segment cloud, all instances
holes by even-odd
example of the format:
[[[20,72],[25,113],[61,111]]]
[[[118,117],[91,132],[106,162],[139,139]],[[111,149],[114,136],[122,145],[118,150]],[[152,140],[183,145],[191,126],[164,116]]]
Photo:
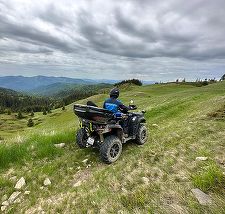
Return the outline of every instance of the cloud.
[[[118,69],[132,75],[138,70],[140,76],[145,76],[159,78],[160,74],[177,75],[183,72],[188,72],[186,66],[193,70],[193,66],[212,72],[212,66],[219,66],[221,73],[225,57],[225,2],[221,0],[197,0],[193,1],[169,0],[158,1],[148,0],[117,0],[113,1],[95,0],[81,0],[76,2],[69,0],[48,1],[42,0],[36,1],[26,0],[0,0],[0,54],[2,63],[22,64],[25,66],[30,64],[43,66],[48,65],[62,66],[84,71],[90,71],[97,77],[101,75],[101,71],[105,70],[108,76],[114,76],[110,72],[118,73],[112,69]],[[149,67],[154,67],[154,71],[149,71]],[[176,67],[178,61],[183,63]],[[153,62],[157,67],[148,64]]]

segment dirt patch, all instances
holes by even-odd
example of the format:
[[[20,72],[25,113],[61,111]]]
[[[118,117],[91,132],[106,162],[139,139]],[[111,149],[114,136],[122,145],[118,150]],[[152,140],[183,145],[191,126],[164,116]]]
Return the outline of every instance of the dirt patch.
[[[208,113],[207,116],[211,118],[220,119],[225,119],[225,104],[224,106],[217,110],[213,112]]]
[[[74,178],[72,182],[73,185],[77,183],[78,182],[83,182],[87,180],[91,177],[92,173],[90,169],[84,169],[86,170],[79,171],[72,177]]]

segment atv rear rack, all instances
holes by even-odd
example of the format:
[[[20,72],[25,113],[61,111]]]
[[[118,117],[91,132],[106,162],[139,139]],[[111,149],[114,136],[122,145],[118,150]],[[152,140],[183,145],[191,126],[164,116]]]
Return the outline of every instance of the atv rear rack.
[[[114,117],[113,113],[105,109],[92,106],[87,105],[75,104],[74,107],[74,112],[79,118],[92,121],[98,123],[106,123],[114,118]]]

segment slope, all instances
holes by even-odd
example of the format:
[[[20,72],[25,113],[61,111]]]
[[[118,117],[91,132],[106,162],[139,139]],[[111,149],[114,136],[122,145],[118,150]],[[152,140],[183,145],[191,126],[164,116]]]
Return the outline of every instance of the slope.
[[[20,197],[22,202],[8,206],[7,210],[11,212],[19,212],[35,213],[39,211],[65,213],[144,213],[223,213],[225,208],[224,191],[224,158],[225,124],[223,118],[214,118],[207,116],[225,106],[225,81],[200,88],[191,86],[172,84],[145,86],[140,87],[128,86],[124,87],[120,98],[126,103],[132,98],[140,109],[147,109],[146,115],[150,138],[147,144],[143,146],[138,146],[132,143],[124,145],[121,158],[114,165],[104,165],[99,159],[97,151],[90,149],[80,150],[74,144],[74,134],[78,126],[78,120],[73,114],[71,105],[67,106],[65,113],[58,109],[48,116],[36,115],[44,121],[33,128],[28,128],[19,134],[15,139],[3,143],[0,148],[1,174],[1,197],[5,194],[9,196],[13,191],[15,183],[21,176],[25,177],[27,183]],[[191,189],[196,187],[201,189],[211,196],[213,203],[208,206],[201,206],[191,193]],[[97,95],[89,98],[100,105],[107,95]],[[51,187],[42,187],[43,181],[48,176],[52,182]],[[66,143],[65,148],[55,148],[53,144],[62,142]],[[208,160],[203,162],[194,160],[198,156],[207,156]],[[30,195],[24,195],[25,190],[31,191]],[[79,101],[84,104],[87,99]],[[16,139],[21,144],[15,144]],[[7,159],[10,153],[13,157]]]

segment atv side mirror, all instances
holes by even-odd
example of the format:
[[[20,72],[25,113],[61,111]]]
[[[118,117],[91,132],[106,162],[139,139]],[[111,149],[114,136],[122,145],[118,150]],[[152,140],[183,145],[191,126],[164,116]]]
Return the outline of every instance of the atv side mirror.
[[[132,100],[130,100],[130,102],[129,106],[130,110],[136,110],[137,108],[135,104],[134,106],[134,101]]]

